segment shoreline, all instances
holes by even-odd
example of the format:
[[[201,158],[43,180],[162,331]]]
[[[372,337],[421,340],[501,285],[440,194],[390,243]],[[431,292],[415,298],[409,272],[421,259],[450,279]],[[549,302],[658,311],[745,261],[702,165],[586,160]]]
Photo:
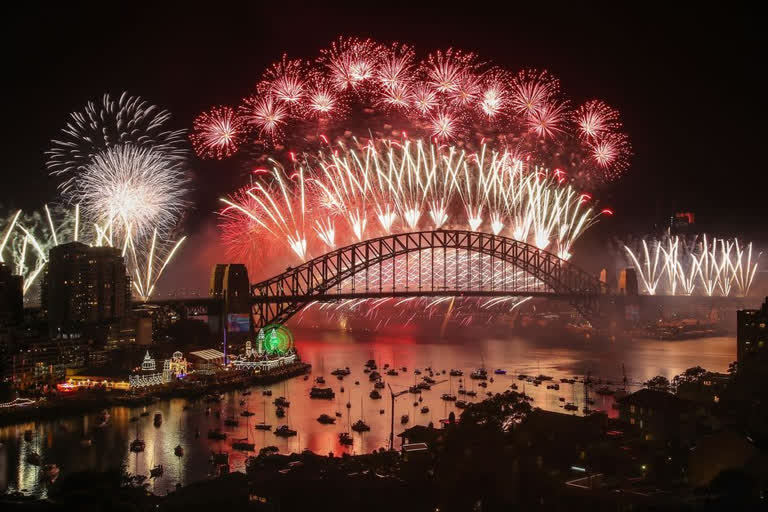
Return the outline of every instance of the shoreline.
[[[137,407],[154,403],[160,400],[179,398],[194,400],[201,398],[207,394],[272,384],[308,373],[312,367],[309,363],[297,362],[277,369],[267,374],[256,375],[239,372],[232,373],[230,378],[221,381],[217,376],[209,382],[191,385],[184,383],[179,385],[165,386],[136,395],[129,393],[118,394],[113,391],[77,391],[72,397],[57,398],[33,405],[5,410],[0,410],[0,428],[40,420],[49,420],[82,414],[113,407]]]

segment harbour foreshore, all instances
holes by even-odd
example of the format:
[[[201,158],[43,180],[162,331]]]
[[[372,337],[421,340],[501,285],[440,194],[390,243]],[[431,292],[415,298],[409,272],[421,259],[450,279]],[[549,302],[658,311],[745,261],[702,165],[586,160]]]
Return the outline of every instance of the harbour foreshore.
[[[150,404],[160,399],[183,398],[194,400],[209,394],[256,386],[273,384],[309,372],[311,365],[300,361],[266,372],[254,373],[242,371],[227,371],[204,377],[189,382],[179,381],[169,384],[156,386],[139,391],[110,391],[99,389],[78,390],[68,395],[62,395],[41,397],[34,404],[16,407],[0,408],[0,427],[37,420],[45,420],[77,415],[117,406],[137,407]]]

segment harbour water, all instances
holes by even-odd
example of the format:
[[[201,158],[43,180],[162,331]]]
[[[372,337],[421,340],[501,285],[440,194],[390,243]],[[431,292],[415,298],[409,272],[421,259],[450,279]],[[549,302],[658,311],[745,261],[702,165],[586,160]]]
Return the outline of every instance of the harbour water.
[[[145,408],[112,407],[108,424],[99,429],[98,413],[43,422],[26,423],[0,429],[0,491],[22,491],[41,496],[47,494],[40,467],[27,463],[27,455],[34,452],[42,456],[43,463],[56,463],[64,473],[88,469],[101,471],[125,464],[129,473],[147,475],[155,464],[164,466],[164,476],[151,480],[149,490],[161,494],[186,483],[207,478],[212,470],[209,461],[212,451],[228,451],[231,470],[242,472],[248,453],[232,449],[232,441],[246,438],[258,448],[276,445],[282,454],[307,449],[320,453],[366,453],[388,445],[390,426],[390,389],[381,389],[381,400],[368,397],[373,387],[362,367],[367,360],[375,359],[385,380],[396,394],[421,380],[430,366],[438,383],[420,395],[404,393],[395,402],[395,434],[415,424],[437,423],[455,409],[455,403],[441,400],[442,393],[457,392],[460,377],[449,377],[450,368],[462,369],[464,388],[477,390],[476,402],[483,399],[486,392],[502,392],[515,383],[534,399],[533,406],[561,411],[564,402],[574,402],[580,411],[584,405],[584,387],[580,384],[561,384],[558,391],[517,380],[517,374],[550,375],[559,383],[559,378],[582,378],[587,374],[621,384],[623,364],[629,382],[637,384],[656,375],[673,376],[696,364],[712,371],[724,372],[736,356],[735,340],[730,336],[679,341],[638,340],[619,342],[591,342],[580,339],[536,340],[520,336],[504,339],[481,331],[454,340],[436,339],[421,335],[356,336],[346,333],[302,330],[295,333],[300,356],[314,366],[309,380],[298,377],[269,387],[273,396],[263,396],[261,387],[244,396],[242,390],[225,394],[220,403],[188,402],[184,399],[163,400]],[[309,399],[309,391],[318,375],[337,393],[334,400]],[[264,420],[274,428],[285,423],[299,434],[287,439],[253,427]],[[470,372],[483,364],[494,379],[485,390],[469,379]],[[612,396],[590,395],[596,403],[590,407],[616,416]],[[277,418],[272,400],[284,395],[291,403],[284,418]],[[370,433],[352,433],[348,426],[361,418],[372,427]],[[137,436],[147,443],[143,453],[130,453],[128,444]],[[334,417],[336,412],[342,413],[334,425],[322,425],[316,420],[322,412]],[[209,440],[206,433],[218,427],[229,436],[225,441]],[[338,432],[349,431],[354,441],[348,448],[338,443]],[[351,374],[340,381],[331,374],[332,370],[349,366]],[[400,373],[390,377],[381,368],[387,363]],[[236,418],[240,424],[231,428],[223,424],[227,418]],[[156,413],[162,414],[162,424],[156,427],[152,422]],[[182,458],[173,453],[177,444],[185,449]],[[24,440],[24,431],[32,430],[32,440]],[[245,417],[239,414],[247,408],[255,416]],[[401,415],[409,415],[408,424],[401,425]],[[496,369],[506,369],[506,375],[493,375]],[[93,440],[90,447],[81,446],[84,439]],[[428,413],[421,413],[422,406],[430,408]],[[423,373],[413,374],[418,367]]]

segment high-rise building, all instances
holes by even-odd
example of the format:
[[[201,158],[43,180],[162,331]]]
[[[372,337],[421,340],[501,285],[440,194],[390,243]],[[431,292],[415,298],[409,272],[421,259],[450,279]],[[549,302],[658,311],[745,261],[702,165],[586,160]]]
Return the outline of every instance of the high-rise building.
[[[0,327],[9,327],[21,323],[23,316],[23,278],[17,275],[13,275],[9,266],[0,261]]]
[[[750,310],[739,310],[737,313],[737,360],[740,366],[747,358],[753,355],[761,354],[765,355],[768,348],[768,296],[762,305],[760,309]]]
[[[118,323],[125,317],[131,298],[130,281],[123,258],[119,249],[107,247],[91,247],[78,242],[73,242],[54,247],[50,250],[49,261],[41,286],[41,306],[48,319],[49,331],[55,336],[63,332],[81,332],[86,329]]]

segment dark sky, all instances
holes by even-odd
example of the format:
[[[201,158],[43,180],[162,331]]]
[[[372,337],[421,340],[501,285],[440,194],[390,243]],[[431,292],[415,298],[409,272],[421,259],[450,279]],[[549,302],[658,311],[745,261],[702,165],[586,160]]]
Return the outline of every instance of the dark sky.
[[[251,89],[265,68],[285,51],[292,57],[313,57],[339,35],[369,36],[384,42],[397,40],[414,44],[419,52],[454,46],[470,50],[509,68],[544,67],[560,77],[564,91],[577,102],[596,96],[619,108],[636,153],[626,177],[600,195],[601,203],[617,210],[611,227],[648,227],[674,210],[694,210],[703,228],[757,237],[768,218],[768,180],[763,159],[764,133],[765,49],[758,14],[728,4],[723,10],[671,10],[648,7],[633,12],[594,7],[560,8],[548,1],[538,10],[498,9],[466,1],[460,9],[448,6],[425,8],[366,2],[366,10],[303,7],[295,2],[271,2],[270,6],[233,7],[230,2],[145,7],[122,2],[118,9],[107,2],[79,10],[74,7],[37,8],[31,4],[22,11],[5,11],[4,47],[3,170],[0,179],[0,203],[34,207],[54,196],[55,188],[43,169],[44,151],[70,112],[107,91],[137,94],[172,111],[178,128],[188,128],[196,113],[216,103],[234,104]],[[225,165],[195,163],[197,211],[190,229],[210,217],[217,195],[240,183],[237,172]]]

